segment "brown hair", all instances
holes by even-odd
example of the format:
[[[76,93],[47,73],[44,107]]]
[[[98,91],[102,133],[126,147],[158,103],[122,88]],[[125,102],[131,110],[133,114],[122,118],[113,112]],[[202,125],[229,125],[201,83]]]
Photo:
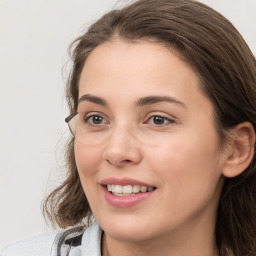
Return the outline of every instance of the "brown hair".
[[[139,0],[119,10],[113,10],[106,14],[89,28],[87,32],[75,40],[71,47],[73,66],[66,90],[67,99],[71,113],[76,112],[78,103],[78,86],[81,73],[87,57],[97,46],[116,37],[126,41],[133,42],[137,40],[154,40],[178,51],[192,67],[201,79],[202,89],[214,105],[216,126],[221,139],[225,140],[228,129],[244,121],[250,121],[256,128],[256,62],[252,53],[239,33],[227,19],[206,5],[192,0]],[[242,256],[256,255],[256,163],[255,154],[251,164],[242,174],[234,178],[226,178],[219,204],[216,227],[216,240],[220,255],[229,255],[230,250],[236,256]],[[89,205],[81,185],[74,158],[73,139],[68,144],[67,150],[68,176],[61,186],[52,192],[45,201],[44,208],[50,219],[61,227],[65,227],[78,224],[90,219],[92,215]]]

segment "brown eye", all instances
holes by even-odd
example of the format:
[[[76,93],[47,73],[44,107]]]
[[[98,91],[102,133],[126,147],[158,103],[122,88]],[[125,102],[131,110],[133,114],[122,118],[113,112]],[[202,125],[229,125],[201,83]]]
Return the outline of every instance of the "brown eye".
[[[102,116],[96,115],[92,115],[88,117],[87,117],[85,121],[92,125],[98,125],[107,123],[107,121]]]
[[[153,123],[159,125],[160,125],[165,123],[165,118],[160,116],[154,116],[152,119]]]
[[[172,123],[174,123],[174,120],[172,120],[166,117],[162,116],[155,115],[151,117],[150,117],[147,122],[149,124],[160,125],[164,125]]]

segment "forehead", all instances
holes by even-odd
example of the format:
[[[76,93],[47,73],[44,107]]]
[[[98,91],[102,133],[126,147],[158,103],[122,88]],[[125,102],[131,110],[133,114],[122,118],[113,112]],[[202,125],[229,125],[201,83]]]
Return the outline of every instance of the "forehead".
[[[172,49],[169,49],[161,44],[147,41],[142,41],[134,43],[125,42],[117,39],[112,41],[102,44],[94,49],[87,59],[82,72],[79,85],[79,94],[80,96],[92,90],[100,93],[101,90],[106,88],[125,91],[136,90],[145,89],[154,91],[155,90],[165,92],[165,90],[169,91],[173,85],[177,85],[175,91],[185,89],[183,85],[187,84],[186,88],[187,92],[194,86],[198,87],[200,82],[198,77],[189,65],[180,58],[178,56]]]

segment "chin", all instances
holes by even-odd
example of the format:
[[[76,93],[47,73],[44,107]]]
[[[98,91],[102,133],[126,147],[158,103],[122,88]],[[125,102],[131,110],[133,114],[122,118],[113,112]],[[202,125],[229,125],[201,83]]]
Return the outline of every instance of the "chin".
[[[154,223],[147,221],[140,219],[135,219],[131,217],[129,218],[113,218],[112,221],[108,220],[109,221],[99,221],[99,224],[107,235],[111,237],[116,240],[125,241],[136,242],[148,240],[152,238],[152,236],[156,235],[157,231],[157,230],[154,229]]]
[[[138,228],[134,229],[130,228],[130,229],[121,228],[117,228],[111,227],[113,228],[104,230],[105,233],[112,238],[116,240],[130,242],[139,242],[148,240],[152,238],[148,231],[143,228]]]

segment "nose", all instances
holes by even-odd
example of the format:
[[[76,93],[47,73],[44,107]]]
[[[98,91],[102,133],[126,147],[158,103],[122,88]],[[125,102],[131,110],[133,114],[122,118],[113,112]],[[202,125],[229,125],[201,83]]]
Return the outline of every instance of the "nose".
[[[121,168],[128,165],[135,165],[139,163],[141,161],[142,157],[141,151],[139,145],[139,143],[131,131],[128,130],[123,128],[121,128],[113,130],[108,141],[105,149],[103,155],[104,160],[108,162],[110,164],[116,167]]]

